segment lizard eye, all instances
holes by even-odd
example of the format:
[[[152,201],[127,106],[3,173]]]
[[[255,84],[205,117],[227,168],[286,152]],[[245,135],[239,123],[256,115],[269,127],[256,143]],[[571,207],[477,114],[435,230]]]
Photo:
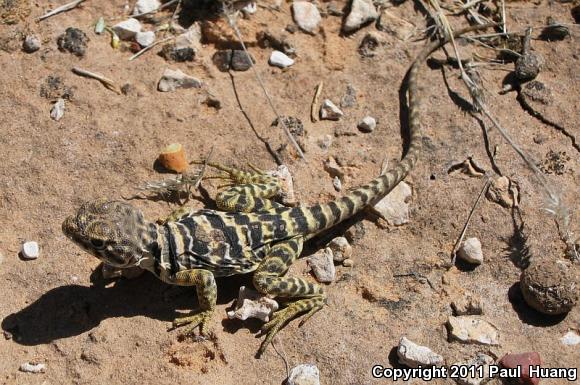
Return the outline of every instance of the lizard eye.
[[[105,243],[103,240],[97,239],[93,239],[90,241],[92,246],[96,249],[102,249],[105,247]]]

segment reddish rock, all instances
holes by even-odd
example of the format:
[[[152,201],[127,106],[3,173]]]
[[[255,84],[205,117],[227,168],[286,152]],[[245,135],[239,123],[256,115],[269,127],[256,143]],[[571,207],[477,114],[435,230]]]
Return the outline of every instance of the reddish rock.
[[[519,383],[523,385],[538,385],[541,379],[537,377],[530,377],[529,372],[529,367],[532,366],[541,365],[541,360],[540,355],[536,352],[525,352],[527,353],[511,354],[506,354],[499,362],[502,367],[510,369],[513,368],[521,367],[521,375]]]

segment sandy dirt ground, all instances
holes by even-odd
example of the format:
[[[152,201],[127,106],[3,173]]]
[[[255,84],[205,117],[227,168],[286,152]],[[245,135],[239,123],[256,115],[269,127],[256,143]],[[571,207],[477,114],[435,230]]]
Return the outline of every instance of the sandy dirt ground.
[[[288,142],[279,128],[270,127],[275,118],[252,72],[220,72],[210,60],[215,51],[233,40],[205,43],[193,62],[171,64],[157,54],[160,46],[131,62],[129,50],[111,48],[109,34],[95,35],[94,22],[102,15],[111,25],[128,17],[133,1],[88,1],[78,8],[36,24],[34,19],[63,2],[23,1],[15,24],[0,24],[0,273],[0,315],[4,336],[0,336],[0,384],[281,384],[287,376],[284,361],[271,347],[261,360],[254,357],[261,340],[256,338],[261,322],[228,320],[226,314],[242,285],[251,286],[251,275],[218,280],[218,307],[211,327],[217,338],[213,341],[179,340],[177,331],[166,331],[175,315],[198,306],[194,289],[167,286],[148,273],[134,280],[102,281],[98,261],[70,242],[61,232],[61,221],[85,201],[100,197],[119,199],[136,194],[138,185],[168,177],[153,167],[160,149],[171,142],[183,143],[190,159],[202,159],[214,145],[213,160],[242,167],[249,162],[268,170],[277,166],[260,135],[276,150]],[[447,269],[451,252],[485,179],[453,170],[452,166],[470,157],[493,176],[500,172],[519,185],[520,209],[533,257],[568,262],[577,275],[578,265],[570,264],[552,218],[545,212],[543,196],[531,172],[490,125],[487,136],[478,121],[459,107],[470,99],[455,69],[433,63],[421,72],[425,134],[422,158],[406,180],[413,190],[410,222],[400,227],[386,226],[369,214],[356,218],[365,235],[353,244],[354,267],[337,266],[337,281],[327,286],[328,305],[301,328],[293,321],[277,336],[276,346],[291,366],[310,362],[320,369],[321,384],[386,384],[392,381],[372,379],[372,365],[398,366],[394,350],[402,335],[443,355],[447,364],[464,361],[481,352],[498,358],[509,352],[537,351],[548,367],[577,367],[580,360],[578,346],[564,346],[559,340],[568,330],[580,330],[580,307],[557,319],[540,315],[526,306],[517,287],[521,271],[514,263],[521,251],[511,210],[483,198],[466,234],[481,239],[485,262],[471,270],[462,266]],[[331,156],[349,168],[342,187],[346,190],[376,177],[384,160],[393,165],[402,155],[406,111],[401,91],[406,70],[424,41],[402,41],[385,32],[373,57],[361,57],[357,48],[373,24],[345,37],[340,34],[341,18],[329,15],[322,18],[321,30],[312,36],[298,31],[287,36],[297,51],[296,64],[284,71],[267,65],[271,49],[257,46],[255,35],[261,31],[282,32],[292,21],[290,3],[283,3],[280,12],[261,6],[254,15],[239,22],[259,71],[280,113],[300,118],[306,128],[301,140],[307,160],[299,160],[288,145],[279,152],[292,173],[299,202],[309,204],[339,196],[323,163]],[[571,211],[578,206],[578,153],[569,137],[523,110],[514,92],[500,95],[503,80],[514,67],[510,64],[478,67],[486,92],[487,105],[512,136],[537,162]],[[532,48],[546,60],[539,78],[552,92],[553,100],[541,113],[578,138],[578,29],[571,11],[576,4],[542,0],[507,3],[508,27],[514,31],[544,24],[548,16],[570,25],[572,36],[555,42],[533,38]],[[450,342],[445,324],[452,311],[449,302],[469,291],[482,299],[485,319],[500,330],[500,346],[485,346]],[[356,90],[356,105],[345,108],[342,120],[310,122],[310,109],[315,87],[324,80],[323,97],[339,103],[350,85]],[[179,69],[204,81],[203,88],[158,93],[158,81],[165,68]],[[57,49],[57,39],[67,27],[78,27],[90,37],[85,57],[80,58]],[[49,77],[60,78],[63,87],[73,90],[63,118],[58,122],[49,118],[54,96],[46,93]],[[392,8],[390,12],[424,30],[426,18],[419,4],[408,1]],[[117,95],[98,82],[72,74],[74,65],[104,75],[120,85],[130,84],[127,94]],[[160,199],[131,200],[152,219],[166,215],[178,206]],[[188,204],[198,208],[210,206],[219,184],[208,180]],[[40,258],[27,262],[17,255],[24,240],[37,240],[41,249]],[[32,32],[41,38],[42,48],[31,55],[21,51],[23,37]],[[345,225],[308,244],[306,256],[346,229]],[[368,113],[379,121],[372,133],[362,133],[355,126]],[[314,281],[304,258],[294,264],[289,272]],[[45,373],[33,374],[18,371],[24,362],[45,363]],[[461,43],[462,52],[494,57],[494,51]],[[221,110],[205,105],[208,91],[221,102]],[[564,379],[553,379],[541,384],[568,384]],[[333,139],[328,149],[320,145],[328,135]],[[466,25],[463,17],[451,18],[458,25]],[[20,2],[4,0],[4,9]],[[158,17],[167,19],[172,12],[164,10]],[[451,379],[429,382],[451,384]],[[337,1],[338,10],[347,4]]]

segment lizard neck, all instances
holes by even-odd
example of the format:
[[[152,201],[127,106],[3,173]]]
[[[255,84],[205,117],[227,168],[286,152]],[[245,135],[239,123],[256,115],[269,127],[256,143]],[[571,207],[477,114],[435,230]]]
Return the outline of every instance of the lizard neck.
[[[143,252],[142,257],[138,260],[137,265],[144,269],[152,272],[157,275],[159,275],[159,270],[163,268],[164,264],[169,258],[169,237],[168,230],[166,226],[153,223],[148,223],[148,230],[146,236],[143,240]]]

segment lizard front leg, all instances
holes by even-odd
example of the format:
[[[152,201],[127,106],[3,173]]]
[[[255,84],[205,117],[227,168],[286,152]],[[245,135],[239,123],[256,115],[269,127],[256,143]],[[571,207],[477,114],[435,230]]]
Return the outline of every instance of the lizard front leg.
[[[273,338],[288,322],[300,314],[306,313],[305,318],[301,321],[300,326],[325,305],[326,297],[323,288],[318,284],[309,282],[304,279],[295,277],[281,277],[292,263],[300,254],[302,250],[303,240],[301,236],[274,245],[268,255],[260,264],[253,276],[253,283],[257,290],[263,293],[278,297],[295,298],[300,298],[281,310],[275,312],[271,320],[262,327],[262,331],[266,336],[259,349],[258,356],[262,355]]]
[[[189,325],[181,335],[187,336],[191,335],[196,327],[200,326],[201,335],[208,336],[208,323],[211,319],[216,304],[217,294],[217,288],[213,273],[207,270],[196,269],[178,272],[172,280],[174,284],[185,286],[196,286],[197,296],[200,307],[200,311],[192,315],[176,318],[173,322],[173,327],[179,327],[185,325]]]

